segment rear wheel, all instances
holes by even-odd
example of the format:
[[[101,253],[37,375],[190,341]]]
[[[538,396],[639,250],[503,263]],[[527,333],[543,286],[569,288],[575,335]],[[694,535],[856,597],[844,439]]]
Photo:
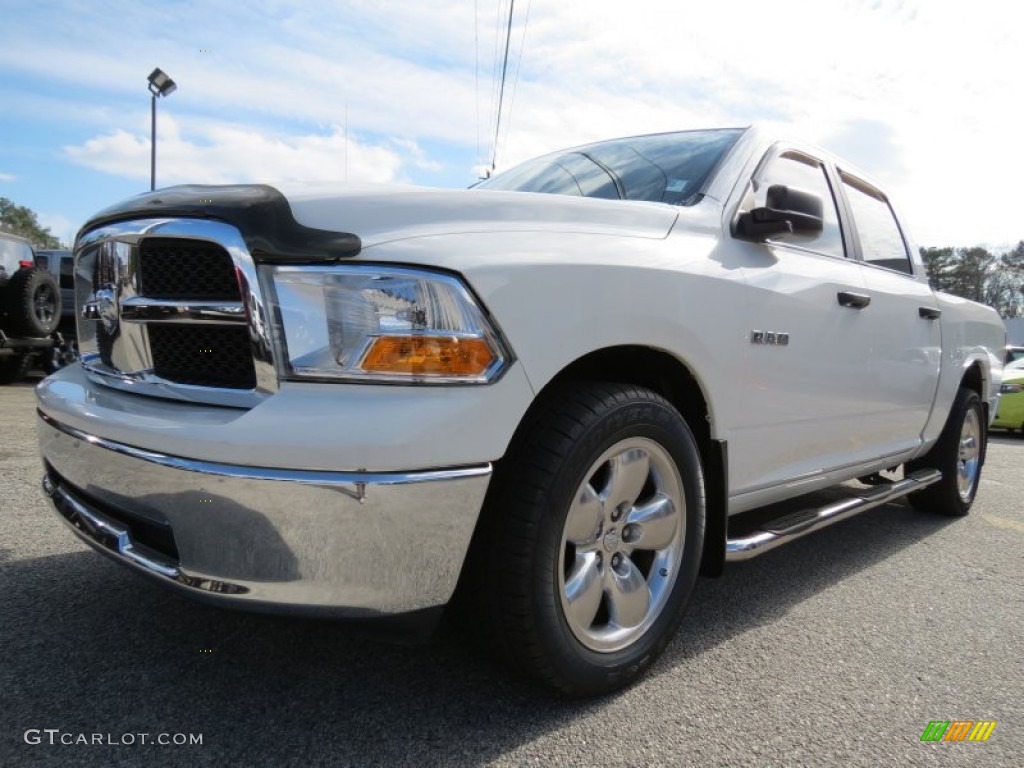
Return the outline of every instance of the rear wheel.
[[[703,542],[705,509],[703,476],[696,442],[682,417],[664,398],[649,390],[629,385],[579,383],[547,394],[529,416],[494,477],[474,554],[483,568],[481,597],[491,636],[504,656],[525,672],[560,691],[574,695],[598,694],[621,688],[641,675],[663,650],[679,624],[696,579]]]
[[[946,424],[937,442],[925,457],[907,463],[907,471],[929,468],[938,469],[942,474],[941,481],[907,497],[914,508],[952,516],[967,516],[976,495],[981,473],[987,435],[980,398],[977,393],[970,389],[960,387]]]

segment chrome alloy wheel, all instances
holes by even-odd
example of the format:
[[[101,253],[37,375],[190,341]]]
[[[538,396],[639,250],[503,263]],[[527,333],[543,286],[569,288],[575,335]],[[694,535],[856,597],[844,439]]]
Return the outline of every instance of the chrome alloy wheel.
[[[963,501],[968,502],[973,498],[978,477],[980,462],[981,430],[977,409],[968,409],[962,425],[959,443],[959,452],[957,464],[957,481],[959,496]]]
[[[592,464],[575,495],[563,529],[559,578],[561,605],[569,627],[578,641],[595,652],[614,652],[629,646],[649,630],[663,610],[678,574],[684,545],[686,513],[682,479],[671,456],[661,445],[647,438],[633,437],[614,444]]]

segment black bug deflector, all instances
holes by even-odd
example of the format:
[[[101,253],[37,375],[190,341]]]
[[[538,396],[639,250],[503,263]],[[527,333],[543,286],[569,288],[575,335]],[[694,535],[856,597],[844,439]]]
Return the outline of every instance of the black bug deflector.
[[[105,224],[139,218],[174,217],[213,219],[230,223],[240,231],[254,260],[258,262],[296,263],[331,262],[357,255],[361,249],[361,240],[356,234],[311,228],[296,222],[286,197],[275,188],[267,185],[180,185],[142,194],[103,210],[88,221],[78,235]]]

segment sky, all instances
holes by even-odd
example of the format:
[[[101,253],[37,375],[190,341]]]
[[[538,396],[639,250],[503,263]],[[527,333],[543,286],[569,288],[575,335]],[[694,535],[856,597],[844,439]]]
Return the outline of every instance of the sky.
[[[1004,0],[701,0],[309,0],[305,2],[193,0],[156,2],[0,0],[0,195],[30,208],[65,243],[95,211],[149,188],[150,108],[147,75],[158,66],[179,85],[158,107],[157,184],[310,181],[409,183],[452,188],[468,187],[496,160],[497,171],[549,151],[601,139],[669,130],[762,124],[825,147],[868,172],[888,190],[920,246],[1008,245],[1024,239],[1019,189],[1024,170],[1021,142],[1024,97],[1024,6]],[[511,2],[513,12],[501,123],[496,131],[497,94]]]

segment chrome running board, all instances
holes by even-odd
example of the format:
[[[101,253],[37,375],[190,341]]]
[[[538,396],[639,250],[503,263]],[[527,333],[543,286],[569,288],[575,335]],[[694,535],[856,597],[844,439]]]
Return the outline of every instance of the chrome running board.
[[[726,542],[726,561],[731,562],[747,560],[815,531],[841,521],[872,508],[894,500],[938,482],[942,476],[938,470],[927,469],[914,472],[902,479],[885,485],[876,485],[852,491],[852,497],[820,508],[806,509],[791,513],[761,525],[759,529],[738,538],[729,538]]]

